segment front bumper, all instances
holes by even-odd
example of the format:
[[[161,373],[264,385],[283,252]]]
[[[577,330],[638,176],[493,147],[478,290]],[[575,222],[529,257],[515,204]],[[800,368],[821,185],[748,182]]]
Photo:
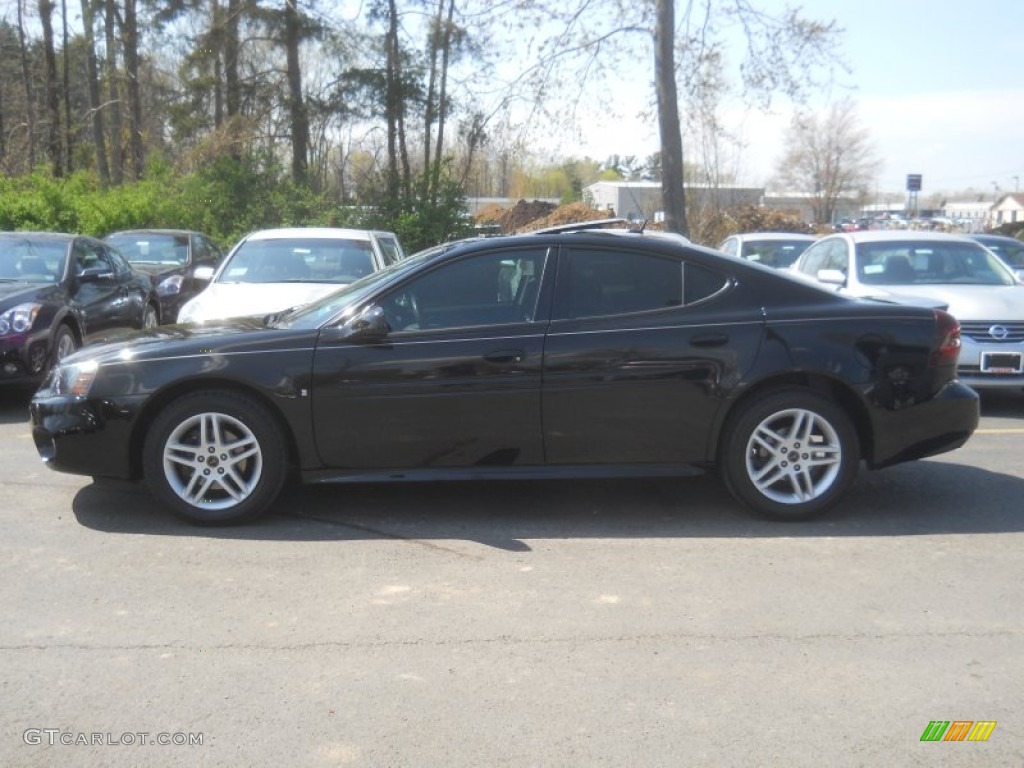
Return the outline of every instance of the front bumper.
[[[38,384],[44,374],[50,353],[48,332],[29,334],[10,334],[0,338],[0,384]]]
[[[986,342],[964,335],[958,362],[957,375],[962,382],[976,389],[1011,388],[1024,388],[1024,342],[1010,340],[1003,342],[990,341]]]
[[[50,396],[42,389],[32,400],[30,407],[33,440],[41,458],[47,466],[57,471],[93,476],[129,479],[134,476],[131,452],[131,433],[136,411],[132,403],[104,401],[62,396]]]

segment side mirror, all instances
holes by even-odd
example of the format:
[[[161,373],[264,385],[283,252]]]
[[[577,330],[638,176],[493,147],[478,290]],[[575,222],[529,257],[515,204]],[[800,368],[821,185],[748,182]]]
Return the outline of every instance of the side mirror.
[[[345,322],[341,329],[343,338],[352,341],[371,341],[385,338],[391,329],[385,317],[384,311],[380,306],[371,305],[358,315]]]
[[[83,283],[104,281],[105,280],[111,280],[115,277],[114,272],[103,266],[84,268],[77,276],[79,281]]]
[[[207,282],[211,280],[215,271],[213,267],[209,266],[199,266],[194,269],[193,276],[196,280]]]
[[[846,284],[846,277],[841,270],[834,269],[822,269],[817,272],[816,276],[818,281],[829,284],[832,284],[842,286]]]

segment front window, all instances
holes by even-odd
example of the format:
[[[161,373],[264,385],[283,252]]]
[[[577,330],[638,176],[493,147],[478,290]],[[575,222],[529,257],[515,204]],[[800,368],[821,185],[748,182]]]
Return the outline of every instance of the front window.
[[[188,264],[189,254],[189,236],[184,234],[147,233],[143,234],[121,233],[107,237],[106,241],[120,252],[132,264],[158,264],[172,266],[180,266]]]
[[[372,246],[369,240],[337,238],[298,238],[256,239],[245,241],[230,256],[219,275],[217,283],[253,283],[316,282],[345,284],[354,282],[374,272],[375,264]]]
[[[541,281],[547,249],[543,247],[507,249],[469,256],[443,265],[411,280],[379,301],[390,327],[396,331],[436,330],[460,327],[472,327],[530,322],[536,318]]]
[[[856,247],[858,276],[861,282],[870,285],[920,285],[943,284],[976,285],[1013,285],[1015,281],[1009,272],[994,255],[978,244],[961,242],[921,241],[880,242],[858,243]]]

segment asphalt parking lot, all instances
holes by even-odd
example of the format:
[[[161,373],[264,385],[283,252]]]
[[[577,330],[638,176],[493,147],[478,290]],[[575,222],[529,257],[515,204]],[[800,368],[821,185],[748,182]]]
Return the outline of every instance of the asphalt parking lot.
[[[714,478],[310,487],[286,491],[269,518],[243,528],[190,528],[162,511],[141,486],[56,474],[40,464],[28,431],[25,393],[0,391],[0,517],[2,521],[0,665],[0,765],[534,766],[825,765],[1021,765],[1024,752],[1024,393],[985,396],[981,429],[964,448],[944,456],[861,476],[842,505],[818,522],[787,525],[756,520],[737,507]],[[921,742],[930,721],[996,721],[988,741]]]

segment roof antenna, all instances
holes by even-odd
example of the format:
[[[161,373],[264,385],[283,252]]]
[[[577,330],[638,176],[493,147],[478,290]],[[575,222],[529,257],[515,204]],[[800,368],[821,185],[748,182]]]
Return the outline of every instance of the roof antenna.
[[[644,218],[638,222],[632,222],[628,230],[632,233],[644,234],[643,233],[648,222],[648,219]]]

